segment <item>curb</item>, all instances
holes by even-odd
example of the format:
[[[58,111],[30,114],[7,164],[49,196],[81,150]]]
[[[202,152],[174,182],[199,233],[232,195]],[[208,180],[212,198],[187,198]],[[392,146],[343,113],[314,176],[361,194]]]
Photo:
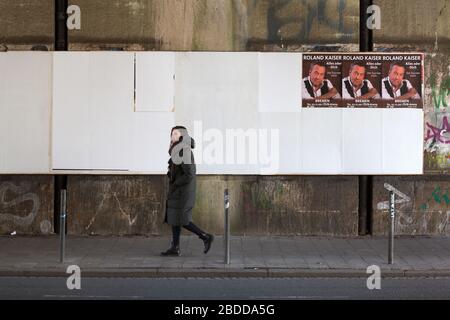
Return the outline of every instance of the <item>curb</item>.
[[[370,275],[367,274],[365,269],[275,269],[271,268],[227,269],[199,269],[144,268],[140,269],[120,268],[112,269],[81,269],[81,276],[91,278],[95,277],[122,278],[247,278],[251,277],[264,278],[287,278],[291,277],[304,278],[366,278]],[[450,270],[410,270],[392,269],[380,271],[382,278],[389,278],[446,277],[450,277]],[[69,277],[64,269],[27,269],[26,270],[8,269],[0,270],[0,277]]]

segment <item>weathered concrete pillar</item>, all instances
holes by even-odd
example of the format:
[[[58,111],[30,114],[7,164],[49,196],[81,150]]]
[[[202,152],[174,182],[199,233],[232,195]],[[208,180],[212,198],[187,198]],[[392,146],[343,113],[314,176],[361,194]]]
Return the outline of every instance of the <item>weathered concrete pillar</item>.
[[[0,52],[5,46],[7,50],[29,50],[34,47],[43,46],[49,50],[53,50],[54,36],[54,0],[38,0],[40,1],[31,0],[9,1],[4,0],[0,2]]]

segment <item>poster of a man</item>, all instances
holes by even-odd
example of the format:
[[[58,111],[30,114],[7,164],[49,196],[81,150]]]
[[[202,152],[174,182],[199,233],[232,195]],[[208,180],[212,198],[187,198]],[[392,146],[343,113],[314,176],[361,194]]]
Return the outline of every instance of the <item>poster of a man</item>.
[[[341,93],[342,73],[342,55],[338,53],[319,53],[315,54],[303,54],[301,87],[302,97],[302,107],[323,107],[327,108],[340,107],[342,103]]]
[[[420,96],[417,90],[412,86],[411,82],[407,79],[405,79],[406,68],[404,64],[399,62],[393,62],[390,66],[388,75],[382,79],[382,100],[399,100],[420,99]]]
[[[379,99],[380,96],[376,88],[374,87],[369,79],[366,79],[366,65],[362,62],[354,62],[350,65],[348,77],[343,78],[342,83],[342,98],[347,100],[360,99]]]
[[[318,62],[311,62],[309,69],[309,75],[302,79],[302,83],[303,99],[339,99],[340,95],[336,88],[333,85],[330,80],[326,79],[326,67],[324,63]]]
[[[308,53],[302,55],[303,59],[300,85],[302,107],[321,107],[334,108],[338,107],[351,108],[423,108],[422,100],[424,87],[423,82],[424,54],[420,53]]]

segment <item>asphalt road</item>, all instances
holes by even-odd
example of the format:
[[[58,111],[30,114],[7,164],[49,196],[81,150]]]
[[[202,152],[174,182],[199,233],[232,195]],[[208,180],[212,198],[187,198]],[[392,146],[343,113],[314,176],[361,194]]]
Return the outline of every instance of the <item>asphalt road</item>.
[[[180,299],[184,300],[231,299],[301,299],[305,300],[318,299],[450,299],[450,278],[415,278],[381,279],[381,289],[368,290],[365,278],[214,278],[81,278],[81,289],[68,290],[65,278],[19,277],[0,277],[0,299],[92,299]]]

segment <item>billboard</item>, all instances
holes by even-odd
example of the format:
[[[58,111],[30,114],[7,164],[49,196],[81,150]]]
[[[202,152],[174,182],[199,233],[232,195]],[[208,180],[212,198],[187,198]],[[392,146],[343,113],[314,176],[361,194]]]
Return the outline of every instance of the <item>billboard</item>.
[[[203,52],[0,52],[0,83],[4,89],[0,94],[0,140],[5,149],[0,158],[0,173],[14,173],[165,174],[167,169],[168,148],[171,126],[185,125],[196,142],[194,150],[198,174],[422,174],[423,168],[422,54],[309,53]],[[326,89],[316,88],[321,82]],[[308,107],[301,107],[306,99]],[[26,89],[27,95],[19,94]]]

